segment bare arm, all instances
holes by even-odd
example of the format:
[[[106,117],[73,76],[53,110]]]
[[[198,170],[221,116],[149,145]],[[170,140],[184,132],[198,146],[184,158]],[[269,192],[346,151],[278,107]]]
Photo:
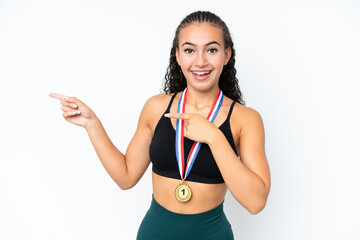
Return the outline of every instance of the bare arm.
[[[85,127],[95,150],[102,164],[108,173],[121,189],[128,189],[132,187],[140,180],[147,168],[150,162],[148,151],[152,136],[151,123],[153,119],[151,112],[154,102],[150,100],[146,103],[141,113],[135,134],[128,147],[125,155],[118,150],[111,141],[100,121],[88,106],[78,99],[71,97],[66,99],[64,95],[58,94],[50,94],[50,96],[61,100],[63,115],[66,120],[74,124]]]
[[[125,156],[113,144],[107,134],[100,121],[97,119],[87,126],[86,129],[94,148],[102,164],[108,173],[121,189],[125,190],[131,188],[140,180],[147,168],[150,162],[146,149],[148,147],[147,143],[149,142],[149,134],[146,134],[146,129],[140,123],[134,137],[129,145]],[[138,164],[130,169],[127,163],[131,158],[135,158]],[[138,151],[132,151],[135,147]],[[145,138],[140,138],[141,134]]]
[[[176,113],[166,115],[172,118],[180,118],[185,120],[185,136],[195,141],[207,143],[210,148],[221,173],[227,186],[232,194],[237,200],[241,204],[252,214],[257,214],[265,207],[270,188],[270,173],[265,153],[265,137],[262,119],[260,115],[253,109],[244,107],[239,114],[240,110],[235,108],[233,112],[232,118],[236,119],[232,125],[236,126],[235,137],[238,137],[240,141],[240,161],[237,157],[223,133],[215,125],[211,123],[204,117],[198,114]]]
[[[243,120],[240,135],[240,161],[236,156],[230,145],[221,131],[217,131],[216,137],[210,139],[208,143],[226,184],[232,194],[247,210],[253,214],[257,214],[265,207],[270,188],[270,172],[265,153],[265,137],[263,123],[260,114],[251,108],[246,108],[242,113]],[[237,114],[235,113],[235,119]]]

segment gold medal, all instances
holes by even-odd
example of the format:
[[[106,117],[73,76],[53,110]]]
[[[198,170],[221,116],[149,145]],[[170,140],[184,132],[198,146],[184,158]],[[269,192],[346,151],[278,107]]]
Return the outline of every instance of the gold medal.
[[[189,201],[192,195],[191,191],[188,185],[184,182],[183,182],[177,186],[175,190],[175,196],[177,200],[181,202],[185,202]]]

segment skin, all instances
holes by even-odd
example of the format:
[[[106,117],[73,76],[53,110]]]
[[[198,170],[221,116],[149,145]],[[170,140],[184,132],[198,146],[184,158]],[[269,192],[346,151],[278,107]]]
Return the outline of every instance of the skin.
[[[226,120],[232,100],[224,96],[223,103],[213,124],[206,119],[219,90],[218,83],[221,72],[231,56],[231,48],[225,48],[221,29],[207,23],[192,23],[179,32],[179,47],[176,52],[177,60],[187,80],[188,92],[186,106],[186,113],[177,114],[177,106],[181,93],[177,94],[171,107],[169,117],[175,130],[176,118],[185,119],[185,136],[193,140],[208,144],[225,182],[220,184],[208,184],[186,181],[193,193],[191,200],[185,203],[179,202],[174,196],[174,189],[183,181],[160,176],[152,172],[153,188],[153,194],[156,201],[165,208],[176,213],[191,214],[207,211],[219,205],[224,199],[228,188],[238,202],[253,214],[257,214],[265,207],[270,188],[270,172],[265,153],[265,136],[263,124],[260,114],[255,110],[236,103],[233,110],[230,120],[231,129],[236,148],[240,158],[235,154],[224,135],[218,128]],[[50,96],[60,100],[65,120],[85,128],[101,162],[109,174],[122,190],[133,188],[141,178],[150,164],[149,147],[157,123],[169,103],[171,95],[159,94],[149,99],[145,104],[141,112],[136,132],[129,145],[125,154],[121,153],[112,143],[100,121],[92,110],[80,100],[74,97],[67,97],[61,94],[51,93]],[[206,79],[198,79],[192,74],[194,72],[211,71]]]

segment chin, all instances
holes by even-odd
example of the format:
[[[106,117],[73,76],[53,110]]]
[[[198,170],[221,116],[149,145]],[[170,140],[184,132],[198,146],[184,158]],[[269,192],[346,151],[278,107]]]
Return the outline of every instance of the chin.
[[[201,82],[202,81],[191,80],[193,81],[187,81],[187,85],[188,87],[190,86],[195,90],[202,92],[205,92],[210,90],[214,88],[214,87],[218,87],[218,82],[214,83],[214,82],[205,81]]]

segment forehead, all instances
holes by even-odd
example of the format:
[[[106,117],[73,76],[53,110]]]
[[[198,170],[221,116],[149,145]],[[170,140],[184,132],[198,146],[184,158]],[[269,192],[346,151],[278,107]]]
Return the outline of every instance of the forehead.
[[[215,26],[211,24],[205,22],[201,23],[195,22],[196,23],[192,23],[185,27],[180,30],[178,38],[179,40],[179,46],[180,46],[185,42],[190,42],[196,45],[203,45],[208,43],[214,41],[218,42],[220,45],[224,46],[223,34],[221,28]]]

